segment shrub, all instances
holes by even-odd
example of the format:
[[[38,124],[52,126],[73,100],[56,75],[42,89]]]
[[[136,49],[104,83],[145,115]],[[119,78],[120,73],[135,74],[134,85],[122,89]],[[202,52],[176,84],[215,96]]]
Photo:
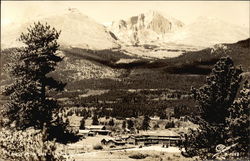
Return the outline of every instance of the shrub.
[[[92,125],[99,125],[99,123],[98,118],[96,114],[94,114],[94,116],[92,118]]]
[[[179,121],[177,121],[174,123],[174,127],[181,127],[182,123],[181,125],[181,121],[177,120]]]
[[[139,153],[137,154],[133,154],[129,156],[129,158],[136,159],[144,159],[150,155],[146,154],[143,154]]]
[[[146,115],[145,114],[141,127],[142,130],[149,130],[150,126],[149,123],[150,125],[150,117]]]
[[[174,121],[170,121],[166,123],[165,128],[166,129],[170,128],[174,128],[175,126],[175,125]]]
[[[115,124],[113,119],[111,119],[108,123],[109,126],[114,126]]]
[[[80,123],[80,127],[79,128],[84,130],[85,128],[85,119],[83,117]]]
[[[160,128],[158,124],[155,124],[153,128],[156,130],[156,129]]]
[[[96,145],[92,148],[95,150],[102,150],[104,148],[100,145]]]

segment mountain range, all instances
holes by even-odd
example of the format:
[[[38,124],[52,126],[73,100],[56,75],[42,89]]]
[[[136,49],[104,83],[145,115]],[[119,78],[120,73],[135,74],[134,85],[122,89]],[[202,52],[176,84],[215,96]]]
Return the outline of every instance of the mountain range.
[[[200,17],[196,19],[196,21],[186,26],[171,36],[170,38],[166,39],[166,41],[171,41],[180,44],[187,44],[197,46],[203,46],[205,47],[220,43],[234,43],[240,40],[244,39],[249,38],[249,29],[243,27],[228,23],[217,18],[205,17]]]
[[[34,20],[37,21],[46,22],[57,29],[62,31],[59,40],[62,47],[71,48],[78,48],[98,50],[118,48],[125,45],[135,45],[152,44],[160,46],[163,44],[171,43],[178,44],[206,47],[219,43],[232,43],[249,37],[249,33],[248,29],[235,25],[233,25],[215,18],[200,17],[193,24],[185,24],[179,20],[156,11],[150,11],[146,13],[142,13],[136,16],[133,16],[125,20],[114,21],[110,26],[103,26],[87,16],[74,9],[70,9],[65,13],[41,18]],[[26,32],[26,28],[31,25],[34,21],[30,21],[20,24],[13,23],[8,26],[1,26],[1,44],[2,48],[13,47],[23,45],[16,40],[22,32]]]

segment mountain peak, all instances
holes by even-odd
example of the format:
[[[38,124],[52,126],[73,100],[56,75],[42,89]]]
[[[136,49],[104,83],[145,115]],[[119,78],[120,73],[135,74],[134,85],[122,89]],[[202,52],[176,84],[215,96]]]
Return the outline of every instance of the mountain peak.
[[[58,40],[59,44],[63,47],[74,47],[81,48],[98,49],[98,50],[114,48],[118,47],[117,43],[104,26],[96,22],[91,18],[80,12],[74,8],[70,8],[64,12],[59,14],[55,14],[47,17],[42,17],[38,20],[42,23],[46,22],[58,30],[62,31]],[[12,47],[16,47],[20,41],[16,41],[16,40],[22,32],[27,32],[27,27],[33,24],[33,20],[26,23],[23,23],[18,26],[16,25],[10,30],[4,32],[1,36],[1,45]]]
[[[202,16],[197,18],[194,22],[188,25],[177,33],[173,35],[168,40],[176,43],[192,45],[201,46],[205,47],[221,43],[233,43],[238,41],[239,40],[245,39],[249,37],[249,30],[240,26],[233,24],[227,22],[215,17],[206,17]]]
[[[149,12],[139,14],[131,17],[126,20],[121,20],[114,22],[110,28],[114,33],[120,40],[126,43],[131,42],[141,43],[145,43],[148,41],[156,41],[162,38],[165,34],[176,31],[180,28],[182,28],[184,24],[180,21],[173,18],[169,18],[164,17],[162,13],[159,12],[154,10],[147,11]]]

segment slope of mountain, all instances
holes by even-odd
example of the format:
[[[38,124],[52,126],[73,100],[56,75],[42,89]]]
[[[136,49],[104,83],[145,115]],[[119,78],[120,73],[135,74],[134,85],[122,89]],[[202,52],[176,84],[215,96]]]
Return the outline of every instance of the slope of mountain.
[[[206,47],[220,43],[234,43],[240,40],[245,39],[249,37],[249,29],[245,28],[225,22],[216,18],[200,17],[195,21],[195,22],[186,26],[182,29],[180,31],[176,32],[170,37],[166,38],[165,41],[169,42],[173,42],[181,44],[185,44],[198,46],[202,46]]]
[[[129,57],[121,53],[108,51],[89,51],[81,49],[70,49],[60,52],[64,58],[58,65],[55,72],[51,73],[56,79],[61,80],[68,83],[67,89],[115,89],[141,89],[145,88],[147,89],[168,88],[189,91],[191,86],[199,87],[205,81],[206,75],[210,73],[214,65],[221,57],[229,55],[233,60],[236,66],[241,65],[245,73],[246,77],[250,80],[250,69],[249,62],[250,58],[249,49],[250,39],[238,42],[239,43],[219,45],[229,51],[228,53],[212,52],[216,48],[208,48],[198,51],[192,52],[188,52],[178,57],[174,58],[151,60],[144,60],[140,62],[122,62],[125,64],[116,64],[120,58],[127,59],[134,59],[137,57]],[[10,61],[9,55],[13,49],[7,49],[2,52],[2,56],[0,60],[4,65]],[[0,90],[6,85],[10,83],[10,77],[3,71],[0,81]]]
[[[229,44],[217,44],[210,48],[206,48],[202,50],[190,52],[188,52],[178,57],[173,58],[171,59],[167,59],[157,60],[149,65],[153,68],[163,68],[164,71],[168,73],[175,74],[184,74],[206,75],[210,73],[214,65],[221,57],[230,56],[234,62],[235,66],[241,66],[244,72],[249,73],[250,71],[250,66],[249,64],[250,56],[249,52],[250,48],[250,38],[247,38],[249,39],[238,41],[240,42]]]
[[[53,75],[59,79],[65,81],[63,82],[77,81],[85,79],[103,79],[108,78],[112,79],[117,77],[121,74],[120,73],[117,69],[110,68],[112,67],[106,66],[101,64],[96,61],[92,61],[87,59],[83,59],[81,56],[73,55],[66,51],[64,51],[59,53],[64,59],[63,61],[59,63],[57,67],[55,72],[51,73]]]
[[[158,12],[154,11],[150,11],[146,13],[142,13],[137,16],[130,17],[129,19],[125,20],[120,20],[116,22],[113,22],[112,24],[109,28],[116,36],[119,40],[128,44],[136,44],[140,43],[141,44],[148,43],[154,41],[160,40],[163,36],[167,34],[175,31],[183,27],[185,25],[180,21],[170,17],[165,17],[161,14]]]
[[[50,25],[58,30],[61,30],[61,34],[59,38],[59,42],[62,46],[67,47],[74,47],[94,49],[105,49],[116,48],[119,46],[110,34],[103,25],[99,24],[90,18],[81,13],[76,10],[71,9],[64,13],[57,15],[52,16],[45,18],[41,18],[38,20],[44,23],[46,22]],[[16,40],[20,36],[21,32],[26,32],[28,26],[34,23],[30,21],[23,24],[11,24],[11,26],[1,27],[1,42],[2,48],[6,48],[19,46],[22,44]],[[33,22],[37,22],[37,20]]]

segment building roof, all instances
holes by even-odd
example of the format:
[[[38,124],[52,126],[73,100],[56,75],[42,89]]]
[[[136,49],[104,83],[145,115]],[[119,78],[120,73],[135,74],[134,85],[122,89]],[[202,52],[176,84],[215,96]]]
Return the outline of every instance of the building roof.
[[[90,129],[101,129],[105,127],[104,125],[92,125],[90,126],[85,126],[85,128]]]
[[[90,132],[90,130],[79,130],[80,135],[81,134],[85,134]]]
[[[165,130],[148,131],[140,131],[139,135],[143,135],[158,136],[181,136],[179,134],[173,131],[167,129]]]

